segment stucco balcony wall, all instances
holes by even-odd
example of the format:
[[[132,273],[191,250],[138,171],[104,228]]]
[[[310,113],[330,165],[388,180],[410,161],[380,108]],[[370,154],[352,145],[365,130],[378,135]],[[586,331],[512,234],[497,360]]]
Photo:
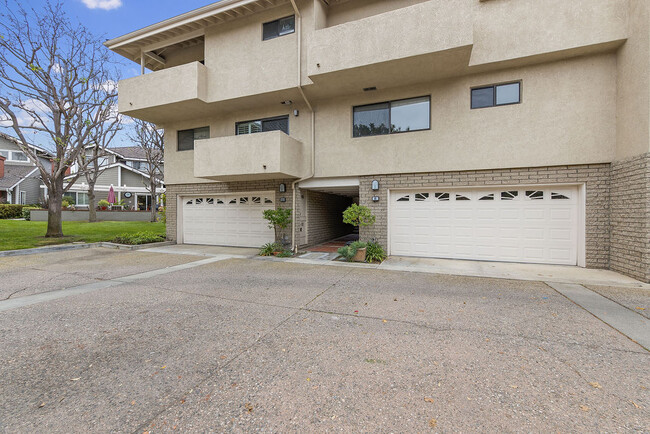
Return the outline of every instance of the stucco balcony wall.
[[[308,72],[310,77],[402,59],[442,52],[472,45],[473,41],[472,3],[465,0],[447,0],[422,3],[361,19],[314,31],[309,57]]]
[[[280,131],[269,132],[213,138],[196,141],[194,152],[194,176],[198,178],[205,178],[220,181],[234,181],[288,178],[300,178],[304,173],[305,167],[303,146],[301,142]]]
[[[168,105],[183,102],[196,101],[205,102],[207,93],[207,68],[199,62],[193,62],[133,77],[119,82],[118,101],[119,113],[129,115],[152,109],[158,109]]]

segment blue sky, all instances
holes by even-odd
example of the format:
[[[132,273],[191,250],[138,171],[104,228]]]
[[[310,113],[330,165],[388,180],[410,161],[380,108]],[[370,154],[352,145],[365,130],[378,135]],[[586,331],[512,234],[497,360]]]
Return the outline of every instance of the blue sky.
[[[63,0],[63,4],[69,18],[73,21],[78,21],[91,30],[96,36],[100,36],[104,39],[111,39],[189,11],[216,2],[213,0]],[[122,78],[127,78],[139,74],[140,66],[115,54],[115,59],[122,64]],[[9,0],[11,4],[21,4],[25,9],[32,8],[37,10],[45,5],[45,0]],[[125,134],[120,134],[116,143],[110,146],[130,146]],[[11,135],[15,135],[12,129],[0,127],[1,130]]]

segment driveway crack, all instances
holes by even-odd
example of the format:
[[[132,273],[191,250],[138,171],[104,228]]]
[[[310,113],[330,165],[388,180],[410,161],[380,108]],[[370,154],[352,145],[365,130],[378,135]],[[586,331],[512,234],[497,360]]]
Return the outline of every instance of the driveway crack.
[[[2,300],[8,300],[14,295],[22,291],[24,291],[30,287],[26,287],[15,291],[10,294],[5,298]]]

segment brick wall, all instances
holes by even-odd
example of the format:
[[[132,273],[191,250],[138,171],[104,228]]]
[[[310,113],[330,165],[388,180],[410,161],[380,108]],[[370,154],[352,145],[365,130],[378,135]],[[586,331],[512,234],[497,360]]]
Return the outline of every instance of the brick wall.
[[[424,173],[366,176],[360,178],[360,204],[370,207],[377,220],[373,226],[360,229],[361,240],[374,238],[387,247],[387,189],[421,187],[512,185],[568,183],[586,183],[586,266],[594,268],[609,268],[609,253],[610,231],[609,221],[610,179],[610,164],[595,164],[593,165],[563,166],[473,171]],[[371,191],[371,182],[374,178],[380,182],[380,190],[375,192]],[[372,196],[379,196],[379,202],[372,202]]]
[[[351,198],[330,194],[313,191],[305,191],[306,206],[307,212],[307,237],[306,244],[313,245],[345,235],[353,231],[353,227],[342,222],[342,213],[352,202]]]
[[[166,185],[167,218],[167,238],[173,241],[177,241],[177,197],[182,196],[217,194],[256,191],[275,191],[275,201],[278,208],[292,208],[292,198],[291,179],[284,180],[271,180],[236,182],[224,182],[201,184],[170,184]],[[279,193],[279,186],[282,182],[286,185],[286,193]],[[291,236],[291,225],[286,231],[289,237]],[[281,198],[286,198],[286,202],[281,202]],[[302,213],[299,209],[293,212]]]
[[[631,276],[643,281],[650,282],[650,153],[629,159],[612,163],[611,200],[611,229],[610,262],[611,269]]]

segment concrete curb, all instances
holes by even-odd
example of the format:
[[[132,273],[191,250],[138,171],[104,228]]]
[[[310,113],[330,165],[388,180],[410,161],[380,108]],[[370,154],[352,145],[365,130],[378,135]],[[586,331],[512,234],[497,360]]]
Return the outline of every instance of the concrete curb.
[[[125,245],[107,242],[70,244],[64,244],[49,246],[27,249],[0,251],[0,257],[6,257],[39,254],[60,251],[73,250],[104,247],[108,248],[124,250],[137,250],[156,247],[159,247],[176,244],[175,242],[171,241],[163,241],[165,242],[136,245]]]

